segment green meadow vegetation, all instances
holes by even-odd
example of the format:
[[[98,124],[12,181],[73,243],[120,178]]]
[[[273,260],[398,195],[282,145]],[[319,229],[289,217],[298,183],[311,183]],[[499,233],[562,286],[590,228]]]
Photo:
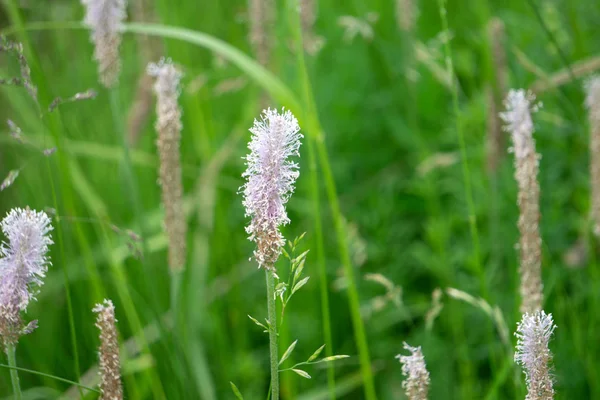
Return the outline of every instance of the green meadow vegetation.
[[[5,40],[22,44],[38,99],[23,81],[19,51],[0,51],[1,103],[0,118],[0,216],[17,207],[45,211],[52,220],[51,265],[38,295],[29,305],[23,319],[38,321],[38,328],[18,340],[15,362],[24,399],[98,399],[98,330],[93,306],[111,298],[116,313],[124,399],[267,399],[271,382],[269,328],[264,267],[259,269],[245,228],[249,223],[242,201],[250,129],[265,107],[289,110],[297,118],[302,138],[296,187],[286,206],[290,222],[280,230],[288,241],[275,266],[281,285],[273,286],[277,296],[277,338],[281,400],[405,399],[400,354],[408,354],[402,345],[420,346],[430,375],[429,399],[523,399],[528,394],[523,371],[514,361],[517,323],[521,320],[517,187],[510,135],[500,130],[502,101],[510,88],[532,90],[541,106],[532,116],[539,169],[543,307],[557,326],[550,342],[555,399],[600,399],[600,248],[591,220],[590,132],[585,83],[600,67],[600,5],[586,0],[509,0],[351,1],[263,0],[273,17],[263,25],[270,51],[265,59],[252,35],[252,5],[262,1],[129,0],[119,53],[121,61],[118,84],[108,89],[100,82],[84,6],[77,0],[2,0],[0,15]],[[146,65],[169,58],[180,72],[182,202],[176,207],[185,220],[185,261],[180,273],[171,271],[159,174],[156,99]],[[0,359],[0,397],[13,399],[15,372],[2,352]],[[312,3],[315,19],[306,14]]]

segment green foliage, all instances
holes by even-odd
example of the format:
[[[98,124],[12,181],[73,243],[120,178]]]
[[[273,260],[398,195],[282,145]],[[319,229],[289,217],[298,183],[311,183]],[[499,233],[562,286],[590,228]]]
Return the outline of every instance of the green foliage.
[[[12,207],[52,208],[57,229],[51,253],[53,264],[36,303],[29,306],[28,317],[39,320],[39,329],[21,339],[16,355],[22,394],[79,397],[73,383],[81,373],[81,391],[97,385],[97,332],[91,307],[106,297],[114,300],[121,342],[126,399],[182,398],[265,398],[269,384],[268,349],[264,278],[249,259],[253,246],[243,230],[246,221],[238,192],[251,119],[259,114],[264,90],[271,95],[269,105],[290,108],[297,115],[309,146],[303,146],[298,186],[288,205],[291,223],[283,232],[288,239],[306,232],[303,242],[293,241],[276,267],[281,278],[276,290],[284,310],[287,340],[283,340],[281,399],[328,399],[326,367],[337,353],[351,356],[335,363],[335,394],[340,398],[364,398],[353,315],[362,318],[378,399],[400,398],[402,377],[395,357],[405,342],[421,346],[431,375],[431,399],[501,399],[524,398],[524,381],[504,340],[519,320],[516,192],[511,155],[507,151],[493,177],[486,169],[486,89],[493,77],[486,26],[490,17],[500,17],[507,28],[506,49],[510,87],[524,87],[565,67],[561,52],[570,63],[600,55],[600,10],[588,1],[546,2],[449,0],[446,4],[454,78],[445,75],[443,28],[438,9],[422,1],[415,31],[409,34],[397,29],[392,1],[350,2],[320,1],[315,33],[325,39],[321,51],[300,61],[289,9],[279,5],[273,64],[267,70],[253,61],[247,38],[246,0],[155,2],[152,23],[129,22],[123,39],[121,83],[112,95],[99,85],[88,32],[78,23],[84,11],[78,1],[58,0],[20,9],[5,1],[3,19],[13,28],[38,21],[37,30],[11,29],[11,39],[22,41],[43,110],[57,97],[68,99],[93,87],[97,98],[63,102],[51,113],[43,113],[22,86],[2,86],[2,120],[13,120],[25,142],[11,136],[12,125],[0,132],[0,210],[3,214]],[[589,190],[588,127],[580,81],[572,81],[538,95],[545,107],[535,116],[537,149],[540,154],[541,216],[545,312],[552,313],[557,326],[553,342],[557,399],[600,398],[598,327],[600,323],[600,272],[595,241],[588,235]],[[169,313],[171,289],[157,175],[153,102],[129,155],[134,185],[130,185],[122,149],[123,132],[115,132],[113,114],[120,114],[118,126],[125,127],[145,67],[138,40],[143,33],[152,35],[156,49],[182,67],[184,211],[188,222],[188,263],[182,277],[177,311]],[[347,271],[353,272],[360,307],[371,303],[381,288],[366,283],[365,275],[377,273],[402,289],[402,308],[390,302],[362,315],[348,304]],[[353,16],[372,29],[372,40],[359,35],[347,41],[339,17]],[[331,346],[323,333],[321,260],[327,280]],[[460,290],[442,297],[438,317],[427,320],[435,288]],[[19,63],[7,55],[0,64],[1,77],[19,76]],[[0,396],[12,393],[9,370],[0,369]],[[304,362],[297,363],[300,353],[317,348]],[[478,250],[473,243],[473,221],[477,223]],[[56,147],[56,153],[42,156],[41,151]],[[465,193],[465,179],[469,179],[471,195]],[[413,43],[424,52],[412,55]],[[314,232],[317,217],[323,233]],[[347,260],[339,249],[347,245]],[[465,143],[459,145],[457,127]],[[461,169],[461,155],[469,168]]]

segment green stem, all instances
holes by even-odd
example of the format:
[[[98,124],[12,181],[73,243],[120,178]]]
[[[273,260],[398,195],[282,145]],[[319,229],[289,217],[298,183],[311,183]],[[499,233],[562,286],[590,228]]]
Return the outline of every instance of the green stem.
[[[458,137],[461,156],[461,160],[465,194],[468,210],[468,216],[470,231],[473,247],[475,272],[480,280],[480,287],[482,298],[489,301],[489,295],[484,271],[481,263],[480,246],[476,215],[471,183],[470,173],[466,148],[466,143],[461,121],[458,97],[458,90],[454,72],[451,49],[447,40],[444,46],[445,54],[445,59],[447,71],[452,80],[452,88],[451,92],[452,96],[453,109],[455,118],[455,125]],[[442,22],[442,29],[446,32],[449,30],[448,25],[446,4],[447,0],[438,0],[439,11]]]
[[[8,358],[8,363],[11,368],[10,372],[11,380],[13,388],[14,398],[16,400],[22,400],[22,395],[19,381],[18,372],[15,368],[16,368],[16,362],[15,351],[16,349],[14,344],[6,344],[6,350]]]
[[[318,167],[314,139],[317,132],[313,130],[313,135],[309,136],[307,141],[309,165],[311,200],[313,205],[314,233],[315,237],[320,291],[321,309],[324,340],[326,345],[325,350],[327,356],[333,355],[333,343],[329,305],[328,284],[325,257],[319,194]],[[291,22],[290,26],[296,47],[296,59],[298,70],[298,77],[304,104],[304,119],[308,120],[312,116],[317,119],[316,110],[311,110],[312,100],[312,94],[304,57],[304,48],[299,9],[294,2],[288,2]],[[329,396],[331,400],[335,399],[335,372],[333,364],[328,364],[327,369],[327,376]]]
[[[274,273],[266,268],[265,272],[266,274],[267,296],[268,318],[270,326],[269,332],[270,354],[271,387],[272,399],[277,400],[279,399],[279,380],[278,357],[277,330],[277,325],[275,289],[275,284]]]
[[[322,319],[326,356],[333,356],[333,343],[331,325],[331,320],[329,306],[328,285],[323,242],[323,237],[320,207],[318,180],[318,173],[313,140],[309,139],[307,143],[309,150],[309,165],[311,185],[311,194],[313,205],[314,228],[315,232],[316,249],[320,291]],[[327,369],[328,388],[330,400],[335,400],[335,372],[333,364],[328,364]]]
[[[142,253],[142,264],[144,255],[149,254],[147,242],[148,232],[138,191],[137,181],[132,166],[131,159],[126,134],[122,124],[123,119],[122,114],[122,107],[120,101],[118,87],[109,89],[110,104],[114,130],[121,144],[123,153],[123,158],[122,171],[124,175],[125,183],[124,191],[130,196],[129,201],[130,205],[134,211],[134,216],[140,230]],[[112,266],[118,293],[124,304],[125,309],[133,323],[136,331],[139,331],[141,336],[140,343],[144,351],[151,355],[149,347],[146,342],[142,329],[142,324],[129,293],[127,273],[113,261]],[[153,369],[147,374],[149,382],[151,382],[154,398],[166,398],[162,385],[158,377],[156,369]],[[157,299],[154,295],[151,300],[155,310],[159,309]],[[152,284],[152,280],[145,279],[146,288]],[[152,292],[156,292],[155,288],[151,285]]]
[[[174,314],[175,319],[176,323],[178,320],[178,316],[179,312],[176,310],[178,309],[179,293],[181,286],[183,271],[172,271],[170,274],[171,281],[171,285],[170,298],[171,309]],[[174,325],[177,326],[177,324]]]
[[[56,376],[37,371],[29,369],[13,366],[2,364],[0,364],[0,368],[6,368],[17,371],[20,371],[40,376],[48,378],[62,382],[70,384],[70,385],[82,388],[92,392],[100,394],[100,391],[96,389],[83,385],[77,382]]]

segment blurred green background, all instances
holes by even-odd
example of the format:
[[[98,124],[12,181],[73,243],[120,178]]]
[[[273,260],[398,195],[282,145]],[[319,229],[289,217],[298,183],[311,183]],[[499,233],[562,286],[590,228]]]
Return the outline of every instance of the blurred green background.
[[[19,169],[18,179],[0,194],[2,214],[14,206],[56,210],[52,266],[37,301],[28,308],[27,319],[39,319],[39,329],[20,340],[16,359],[21,367],[95,385],[98,337],[91,308],[105,297],[113,299],[119,321],[126,399],[234,399],[229,382],[234,382],[246,399],[266,398],[268,387],[268,337],[246,315],[262,320],[267,316],[264,276],[249,259],[254,245],[246,239],[244,214],[239,193],[250,126],[264,105],[292,108],[305,134],[297,189],[287,206],[292,223],[283,230],[288,240],[307,232],[298,250],[310,249],[304,273],[312,277],[289,304],[280,337],[281,351],[298,338],[291,360],[299,363],[325,342],[321,284],[326,290],[332,339],[327,353],[352,356],[334,363],[335,391],[329,391],[327,363],[308,368],[311,381],[286,371],[281,375],[283,399],[365,398],[347,278],[343,265],[346,243],[360,306],[378,399],[403,399],[401,366],[393,356],[403,351],[402,342],[422,347],[431,376],[431,399],[509,399],[526,397],[523,375],[512,361],[513,333],[519,316],[516,187],[511,156],[503,145],[497,169],[490,169],[487,145],[490,91],[502,92],[497,78],[505,75],[508,87],[536,87],[543,108],[534,116],[540,171],[545,311],[553,314],[557,327],[553,341],[556,399],[599,398],[600,267],[589,231],[588,127],[583,86],[585,76],[600,67],[600,5],[591,1],[486,1],[450,0],[447,5],[448,30],[444,29],[437,1],[420,2],[413,30],[401,29],[395,1],[318,1],[315,27],[305,40],[321,47],[300,57],[296,0],[277,1],[272,38],[273,51],[268,76],[249,58],[233,58],[220,43],[212,51],[196,43],[166,37],[164,30],[146,24],[153,37],[124,33],[120,85],[112,94],[99,84],[88,31],[77,26],[85,11],[75,0],[4,0],[1,20],[11,39],[23,42],[43,109],[53,99],[95,88],[96,99],[65,104],[40,118],[37,107],[22,87],[2,86],[1,118],[15,121],[31,145],[19,144],[4,127],[0,136],[0,176]],[[170,56],[184,72],[180,100],[183,111],[182,153],[188,235],[188,259],[176,313],[169,313],[172,300],[157,173],[154,98],[144,77],[147,61]],[[244,1],[131,0],[128,20],[190,29],[218,38],[250,57],[248,4]],[[79,397],[68,383],[23,372],[19,374],[28,398]],[[488,27],[493,19],[505,26],[501,48],[507,71],[498,68]],[[19,66],[12,54],[1,54],[2,77],[19,75]],[[0,369],[0,395],[11,395],[8,369]],[[444,59],[444,43],[450,44],[454,73],[449,75]],[[470,304],[447,288],[454,288],[486,301]],[[476,248],[468,220],[472,211],[477,220]],[[39,156],[39,149],[56,146],[58,151],[50,157]],[[464,176],[471,185],[473,204],[469,205]],[[144,241],[136,243],[126,229],[142,234]],[[281,276],[288,276],[284,258],[277,264]],[[130,143],[129,162],[123,151],[123,139]],[[459,134],[464,136],[465,176]],[[452,103],[454,82],[458,101],[456,113]]]

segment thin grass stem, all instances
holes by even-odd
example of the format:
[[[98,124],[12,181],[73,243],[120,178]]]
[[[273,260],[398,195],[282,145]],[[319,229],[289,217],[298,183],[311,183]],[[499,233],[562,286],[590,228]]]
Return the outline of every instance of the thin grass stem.
[[[310,181],[310,192],[314,224],[313,228],[315,237],[315,241],[317,260],[322,321],[326,356],[333,356],[333,343],[331,327],[331,319],[329,305],[328,283],[325,258],[323,234],[320,205],[320,199],[318,177],[318,168],[314,140],[311,134],[307,140]],[[298,67],[299,71],[305,70],[304,48],[300,20],[300,13],[297,8],[291,7],[291,12],[293,35],[294,36]],[[329,396],[331,400],[335,399],[335,371],[333,363],[327,364],[327,376]],[[301,84],[307,83],[300,77]],[[311,93],[303,91],[307,97]],[[305,120],[309,116],[304,116]]]
[[[471,178],[466,147],[466,143],[462,125],[462,120],[460,116],[460,111],[458,97],[458,91],[455,78],[452,58],[452,54],[449,41],[445,41],[444,45],[445,59],[447,71],[452,80],[452,98],[453,110],[455,118],[455,127],[457,132],[461,156],[462,171],[464,184],[466,203],[467,201],[469,227],[473,245],[474,271],[479,276],[481,294],[484,299],[489,301],[489,294],[484,271],[481,263],[480,244],[474,200],[471,183]],[[442,28],[445,33],[449,30],[448,24],[446,4],[447,0],[438,0],[439,11],[442,22]]]
[[[296,51],[298,72],[298,77],[300,82],[303,101],[304,118],[307,124],[308,139],[316,148],[318,157],[322,168],[337,238],[340,255],[348,285],[347,291],[355,338],[357,344],[362,376],[363,374],[365,398],[369,400],[376,400],[376,395],[367,340],[363,321],[360,312],[360,302],[355,280],[353,267],[351,262],[346,238],[345,225],[341,211],[335,183],[329,162],[326,146],[322,136],[322,129],[320,125],[304,57],[300,20],[297,5],[294,1],[289,1],[288,5],[293,19],[293,37],[298,47]],[[314,148],[309,145],[309,153]]]
[[[7,368],[18,372],[19,371],[41,376],[55,380],[70,384],[71,385],[85,389],[92,392],[100,394],[100,391],[96,389],[83,385],[77,382],[56,376],[33,370],[10,365],[0,364],[0,368]]]
[[[16,346],[13,344],[6,344],[6,351],[8,359],[8,363],[10,368],[10,373],[13,390],[14,398],[16,400],[21,400],[22,396],[19,379],[16,362],[15,351],[16,353]]]
[[[111,112],[115,134],[122,145],[123,159],[122,169],[124,176],[126,186],[128,190],[124,190],[130,195],[130,203],[134,211],[135,218],[140,230],[140,234],[142,247],[142,255],[149,254],[146,239],[148,231],[146,227],[145,219],[142,214],[142,209],[139,197],[137,184],[133,170],[127,139],[122,123],[122,109],[119,96],[118,86],[109,90]],[[122,268],[111,262],[113,271],[116,277],[115,281],[120,298],[124,305],[126,312],[133,321],[133,326],[136,331],[140,331],[141,338],[140,343],[146,352],[151,353],[143,334],[142,328],[142,324],[131,298],[127,284],[127,277]],[[149,377],[155,398],[166,398],[162,385],[159,380],[155,369],[153,369]],[[152,297],[152,303],[156,306],[156,297]],[[154,307],[155,311],[159,307]]]

